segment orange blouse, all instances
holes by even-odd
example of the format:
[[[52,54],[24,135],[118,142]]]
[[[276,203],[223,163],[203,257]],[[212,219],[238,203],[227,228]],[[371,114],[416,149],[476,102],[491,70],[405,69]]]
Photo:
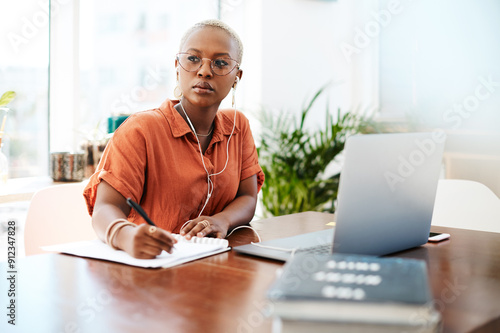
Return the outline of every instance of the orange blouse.
[[[133,114],[117,129],[106,147],[96,171],[92,176],[84,192],[89,214],[93,212],[98,185],[103,179],[126,198],[130,197],[141,205],[153,221],[161,228],[177,233],[185,222],[197,217],[207,198],[207,174],[203,166],[197,140],[187,123],[174,108],[178,101],[167,100],[158,108]],[[236,125],[229,143],[229,158],[226,170],[219,175],[211,177],[214,187],[211,197],[202,214],[210,216],[220,212],[235,199],[241,181],[256,174],[259,191],[264,181],[264,175],[258,163],[258,156],[247,118],[240,112],[236,112]],[[217,173],[223,169],[227,158],[226,151],[229,137],[233,128],[234,110],[220,110],[216,113],[212,139],[203,157],[208,173]],[[146,222],[132,209],[128,219],[137,224]]]

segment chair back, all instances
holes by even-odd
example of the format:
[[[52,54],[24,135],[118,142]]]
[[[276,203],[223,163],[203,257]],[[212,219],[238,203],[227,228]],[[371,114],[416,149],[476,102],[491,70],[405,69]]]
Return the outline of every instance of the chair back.
[[[40,190],[35,193],[31,200],[26,219],[24,235],[25,249],[25,254],[30,255],[44,253],[40,246],[52,245],[62,243],[96,239],[97,237],[91,223],[91,217],[89,216],[83,195],[83,192],[86,182],[50,186]]]
[[[432,221],[432,225],[495,232],[500,232],[500,199],[486,186],[478,182],[466,180],[450,179],[443,179],[439,181],[436,196]]]

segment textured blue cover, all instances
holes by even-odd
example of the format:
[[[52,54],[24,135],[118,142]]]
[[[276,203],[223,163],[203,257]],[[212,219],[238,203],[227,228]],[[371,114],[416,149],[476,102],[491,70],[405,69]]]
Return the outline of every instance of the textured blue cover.
[[[412,305],[424,305],[432,302],[428,281],[426,265],[422,260],[342,254],[334,254],[330,255],[296,255],[286,263],[281,274],[270,288],[267,295],[269,300],[281,302],[291,300],[329,302],[334,301],[356,303],[392,303]]]

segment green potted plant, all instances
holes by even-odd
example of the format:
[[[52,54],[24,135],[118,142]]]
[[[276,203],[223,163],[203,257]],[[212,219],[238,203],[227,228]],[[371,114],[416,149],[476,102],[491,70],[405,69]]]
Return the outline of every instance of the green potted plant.
[[[326,86],[319,90],[301,111],[300,118],[290,116],[282,112],[276,116],[271,112],[264,110],[260,116],[262,131],[260,141],[258,145],[259,160],[266,177],[262,190],[262,200],[264,216],[277,216],[305,211],[317,211],[334,212],[334,204],[337,194],[340,173],[329,177],[324,176],[325,169],[344,148],[345,141],[349,135],[359,132],[367,122],[364,118],[348,112],[342,114],[339,109],[334,118],[327,107],[326,111],[324,127],[314,131],[305,127],[305,122],[315,101],[325,90]]]

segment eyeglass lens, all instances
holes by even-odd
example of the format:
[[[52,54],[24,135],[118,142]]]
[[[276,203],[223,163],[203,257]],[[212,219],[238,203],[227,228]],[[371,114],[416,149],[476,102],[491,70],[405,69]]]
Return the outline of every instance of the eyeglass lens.
[[[229,74],[237,65],[236,61],[228,57],[219,57],[221,58],[211,59],[211,68],[213,72],[217,75],[221,76]],[[198,70],[202,65],[202,60],[200,57],[187,53],[179,53],[178,56],[178,60],[182,68],[187,71],[192,72]]]

